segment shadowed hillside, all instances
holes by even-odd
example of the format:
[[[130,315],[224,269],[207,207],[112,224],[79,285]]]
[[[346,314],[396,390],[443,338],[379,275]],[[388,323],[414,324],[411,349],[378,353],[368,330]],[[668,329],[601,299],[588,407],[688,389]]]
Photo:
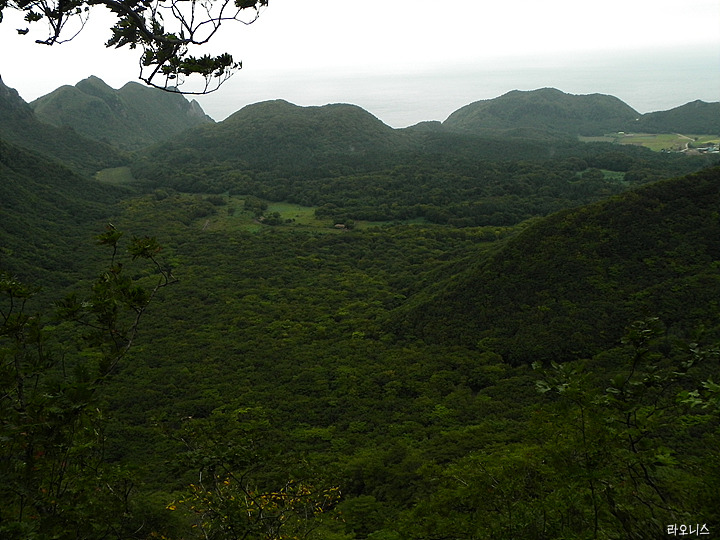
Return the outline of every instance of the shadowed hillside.
[[[247,106],[217,125],[206,127],[176,138],[168,147],[170,151],[183,147],[191,147],[203,151],[206,158],[220,160],[233,160],[253,166],[266,168],[315,167],[321,160],[331,158],[343,158],[355,162],[373,161],[376,154],[384,154],[404,148],[407,144],[404,136],[383,123],[365,110],[353,105],[337,104],[320,107],[300,107],[282,100],[276,100]]]
[[[681,334],[692,328],[703,327],[717,337],[720,331],[717,293],[720,288],[720,226],[717,210],[720,205],[720,168],[713,168],[690,176],[660,182],[593,205],[558,213],[537,222],[502,246],[490,257],[458,263],[454,274],[441,279],[428,295],[420,295],[402,311],[401,335],[415,335],[430,342],[454,343],[494,350],[513,363],[540,360],[565,360],[592,353],[617,341],[627,325],[637,318],[659,316],[672,331]]]
[[[198,127],[144,152],[134,162],[133,171],[136,178],[192,191],[203,190],[209,191],[230,189],[246,170],[262,171],[273,176],[300,175],[305,177],[334,176],[342,173],[377,169],[395,158],[397,154],[409,148],[410,142],[407,135],[388,126],[366,111],[354,105],[337,104],[318,107],[300,107],[282,100],[276,100],[247,106],[220,123]]]
[[[102,230],[103,222],[111,212],[112,204],[127,194],[115,188],[81,177],[63,165],[18,147],[0,141],[0,260],[0,268],[15,273],[28,280],[40,280],[46,286],[49,274],[52,282],[70,283],[86,270],[87,261],[81,254],[92,250],[90,239]]]
[[[645,148],[605,143],[583,143],[566,137],[518,138],[522,130],[503,135],[477,135],[434,128],[394,130],[358,106],[337,104],[318,107],[300,107],[281,100],[249,105],[223,122],[196,128],[136,154],[131,170],[140,184],[198,193],[231,193],[318,207],[317,215],[341,223],[350,220],[378,221],[422,218],[434,223],[466,226],[515,224],[527,218],[594,201],[624,191],[629,186],[694,171],[711,162],[709,157],[661,154]]]

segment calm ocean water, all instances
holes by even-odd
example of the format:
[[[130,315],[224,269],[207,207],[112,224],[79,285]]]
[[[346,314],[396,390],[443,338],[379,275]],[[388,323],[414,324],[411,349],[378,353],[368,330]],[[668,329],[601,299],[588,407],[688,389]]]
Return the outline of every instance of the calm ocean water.
[[[392,127],[403,127],[427,120],[442,120],[460,107],[478,100],[494,98],[514,89],[529,90],[546,87],[553,87],[572,94],[600,93],[614,95],[641,113],[669,109],[699,99],[706,101],[720,101],[720,51],[693,51],[658,54],[610,54],[603,56],[558,59],[550,58],[446,67],[425,70],[412,66],[398,73],[370,74],[345,72],[323,73],[297,72],[274,74],[254,73],[248,70],[238,75],[219,92],[201,99],[200,103],[213,118],[220,121],[245,105],[271,99],[282,99],[304,106],[343,102],[355,104],[367,110]]]

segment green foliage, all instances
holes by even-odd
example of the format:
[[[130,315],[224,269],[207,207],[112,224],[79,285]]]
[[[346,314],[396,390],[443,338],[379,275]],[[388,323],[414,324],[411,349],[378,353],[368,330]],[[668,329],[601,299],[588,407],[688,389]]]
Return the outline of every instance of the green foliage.
[[[432,129],[394,131],[353,106],[302,110],[280,102],[251,107],[224,125],[198,127],[137,164],[154,189],[143,196],[85,180],[62,167],[6,144],[3,156],[1,261],[14,271],[1,282],[12,300],[1,339],[3,398],[0,431],[6,485],[0,489],[5,537],[248,538],[304,537],[330,540],[419,538],[656,538],[668,524],[687,520],[718,528],[718,397],[716,344],[718,340],[718,169],[624,191],[707,163],[630,148],[542,139],[521,145]],[[110,221],[139,235],[130,241],[112,226],[97,240],[114,254],[103,266],[80,241],[95,222]],[[359,216],[412,221],[333,230],[333,223],[351,224]],[[47,296],[61,297],[56,317],[36,316]],[[293,226],[266,227],[252,221],[256,211],[279,223],[298,217]],[[21,284],[15,269],[45,285],[38,295]],[[314,220],[298,203],[315,204],[324,221]],[[597,199],[603,201],[542,218],[537,216]],[[17,407],[18,381],[28,404],[24,416]],[[148,318],[145,307],[158,288],[164,289]],[[171,288],[172,268],[181,268],[182,279]],[[163,252],[147,233],[165,237]]]
[[[64,286],[88,277],[88,270],[100,264],[95,253],[89,247],[90,229],[100,226],[110,213],[113,204],[128,193],[111,186],[104,186],[78,175],[62,165],[20,148],[0,141],[0,243],[0,266],[27,281],[42,281],[51,289],[58,284]]]
[[[134,176],[142,183],[196,193],[229,193],[317,207],[317,217],[343,224],[346,220],[383,221],[419,219],[456,226],[513,225],[527,219],[605,198],[635,186],[675,174],[690,172],[710,162],[711,158],[654,153],[642,148],[602,144],[587,144],[564,140],[536,140],[454,133],[442,131],[393,130],[362,109],[348,105],[301,108],[280,100],[248,106],[221,123],[192,130],[136,157],[132,167]],[[596,174],[582,174],[589,169]]]
[[[166,505],[168,510],[188,513],[193,527],[198,529],[205,538],[229,539],[258,538],[273,540],[307,538],[320,522],[323,515],[332,509],[340,495],[338,487],[318,488],[308,483],[289,478],[293,465],[287,455],[281,464],[268,462],[267,433],[270,426],[260,411],[246,408],[234,410],[225,407],[214,411],[207,419],[188,419],[176,437],[183,442],[184,453],[180,461],[184,469],[197,472],[197,480],[189,485],[181,498]]]
[[[561,361],[594,354],[620,340],[624,328],[638,314],[654,314],[660,317],[675,335],[687,335],[692,328],[705,327],[707,340],[719,338],[718,307],[712,296],[718,285],[717,247],[720,237],[716,207],[720,202],[718,182],[719,169],[715,168],[684,178],[654,184],[622,196],[576,210],[560,212],[523,230],[489,257],[470,262],[450,280],[436,284],[434,294],[405,305],[397,332],[421,336],[428,341],[458,343],[493,350],[510,362]],[[464,317],[454,317],[451,313],[463,313]]]
[[[714,511],[703,503],[696,507],[687,504],[688,498],[697,504],[694,494],[705,479],[687,479],[689,467],[699,452],[679,442],[693,436],[689,426],[717,421],[717,417],[706,415],[696,416],[678,397],[700,385],[707,366],[697,363],[702,357],[688,345],[669,343],[662,326],[656,318],[632,324],[623,340],[624,348],[613,353],[625,360],[624,368],[611,379],[609,386],[603,390],[593,372],[592,365],[555,365],[546,379],[537,382],[541,392],[558,392],[557,428],[570,443],[569,452],[564,452],[557,460],[572,476],[572,498],[584,497],[589,501],[585,519],[577,533],[593,528],[595,538],[602,532],[634,538],[650,538],[662,536],[666,525],[674,520],[691,520],[698,511],[707,518],[714,518]]]
[[[703,133],[720,135],[720,103],[708,103],[697,100],[690,103],[665,111],[652,112],[641,116],[636,123],[637,127],[633,127],[632,131],[646,131],[652,133],[673,133],[698,134]]]
[[[2,386],[0,438],[3,442],[1,458],[3,483],[0,493],[0,532],[4,538],[100,537],[112,534],[120,537],[131,524],[129,517],[131,483],[123,472],[106,464],[104,459],[105,425],[104,413],[99,409],[99,389],[125,356],[135,340],[141,316],[158,290],[171,282],[171,276],[161,271],[155,285],[147,291],[126,275],[121,263],[115,260],[120,234],[111,227],[99,239],[100,243],[111,246],[114,252],[110,266],[96,281],[88,298],[81,301],[72,295],[59,302],[53,319],[31,311],[31,301],[36,292],[7,273],[0,274],[0,382]],[[151,239],[132,240],[130,251],[131,257],[149,260],[159,270],[155,255],[158,246]]]
[[[553,365],[547,369],[537,365],[542,377],[534,382],[545,399],[535,402],[521,442],[489,447],[469,454],[442,470],[432,495],[404,514],[395,528],[403,538],[646,538],[662,538],[669,523],[694,522],[700,514],[703,521],[714,523],[717,518],[714,500],[703,501],[699,493],[708,493],[707,476],[693,476],[696,461],[703,451],[695,442],[698,423],[717,426],[717,414],[696,415],[676,397],[699,385],[708,366],[703,366],[697,351],[679,342],[670,345],[657,318],[636,323],[629,328],[623,345],[590,360]],[[703,431],[703,444],[714,444],[718,433],[713,428]],[[610,355],[614,369],[609,385],[607,379]]]
[[[549,136],[603,136],[609,133],[625,132],[668,133],[701,133],[720,134],[719,114],[720,104],[703,102],[698,100],[670,110],[641,114],[613,96],[597,94],[583,95],[572,95],[550,88],[530,91],[512,91],[498,98],[471,103],[453,112],[441,126],[445,129],[460,132],[482,134],[501,132],[511,134],[519,131],[528,136],[534,130]]]

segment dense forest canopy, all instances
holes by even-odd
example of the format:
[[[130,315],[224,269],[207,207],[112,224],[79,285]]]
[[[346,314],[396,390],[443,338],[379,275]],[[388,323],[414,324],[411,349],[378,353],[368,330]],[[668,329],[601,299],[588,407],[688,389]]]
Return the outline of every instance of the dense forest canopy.
[[[489,133],[432,124],[396,131],[355,105],[303,108],[281,101],[256,104],[217,124],[205,121],[180,132],[191,104],[152,98],[164,119],[153,134],[143,128],[147,110],[128,106],[127,95],[91,79],[28,106],[8,87],[0,87],[0,376],[2,386],[0,536],[10,539],[90,538],[167,538],[368,540],[662,538],[676,530],[711,537],[719,530],[720,389],[717,384],[720,331],[720,165],[712,152],[663,152],[607,142],[580,143],[575,131],[553,132],[523,122]],[[515,111],[525,120],[560,113],[589,126],[587,101],[548,90],[510,94],[477,110]],[[101,117],[112,130],[137,130],[134,153],[92,124]],[[80,113],[72,130],[57,115],[65,102]],[[623,108],[614,99],[598,98],[602,105]]]

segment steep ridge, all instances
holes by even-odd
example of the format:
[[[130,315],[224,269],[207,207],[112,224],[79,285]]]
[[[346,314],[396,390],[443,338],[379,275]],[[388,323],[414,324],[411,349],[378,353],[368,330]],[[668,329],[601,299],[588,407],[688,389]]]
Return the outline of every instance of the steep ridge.
[[[83,136],[68,127],[60,128],[40,122],[32,109],[19,95],[15,90],[5,85],[0,78],[0,139],[27,149],[41,153],[61,162],[82,173],[91,174],[100,169],[122,164],[124,159],[119,152],[106,144]]]
[[[538,221],[505,243],[492,255],[478,260],[471,257],[456,266],[455,273],[441,277],[431,291],[418,295],[397,313],[396,331],[403,336],[414,336],[430,342],[453,343],[493,350],[514,363],[542,360],[566,360],[593,353],[618,341],[625,327],[638,318],[659,317],[672,333],[690,335],[696,328],[704,328],[709,337],[720,338],[720,310],[716,299],[720,284],[720,223],[717,212],[720,202],[720,167],[683,177],[662,181],[580,209],[563,211]]]
[[[129,82],[117,91],[96,77],[92,76],[72,86],[64,86],[30,103],[40,121],[60,127],[67,126],[88,137],[107,142],[123,150],[135,150],[164,140],[194,126],[212,122],[196,102],[190,102],[181,94],[150,88],[134,82]]]

